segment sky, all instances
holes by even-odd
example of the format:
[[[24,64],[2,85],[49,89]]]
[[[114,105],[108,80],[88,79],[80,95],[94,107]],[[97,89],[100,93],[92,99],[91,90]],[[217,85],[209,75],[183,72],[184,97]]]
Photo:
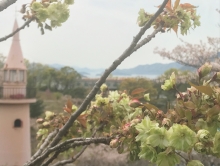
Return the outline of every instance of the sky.
[[[149,13],[153,13],[157,10],[156,6],[162,3],[162,0],[75,0],[75,4],[70,7],[70,17],[62,26],[57,28],[52,31],[48,31],[42,36],[35,22],[31,23],[29,27],[20,31],[20,40],[24,57],[31,62],[37,62],[45,64],[58,64],[85,68],[105,68],[111,65],[114,60],[124,52],[140,29],[137,24],[138,11],[142,8]],[[133,54],[123,62],[119,67],[121,69],[130,68],[139,65],[158,63],[167,63],[172,62],[153,53],[156,47],[172,50],[176,45],[180,44],[180,39],[193,43],[197,43],[201,40],[206,41],[207,36],[212,37],[220,37],[220,29],[218,26],[220,23],[220,15],[216,12],[216,8],[220,9],[220,0],[181,0],[181,3],[189,2],[198,8],[197,12],[201,17],[201,26],[193,30],[187,36],[177,35],[173,32],[169,32],[164,34],[159,34],[149,43]],[[25,22],[21,19],[23,15],[18,12],[22,4],[30,2],[30,0],[18,0],[16,4],[12,5],[7,9],[0,13],[0,38],[11,33],[13,26],[15,17],[20,26]],[[7,57],[12,40],[10,37],[7,41],[0,42],[0,52]],[[151,34],[153,29],[149,29],[144,36]]]

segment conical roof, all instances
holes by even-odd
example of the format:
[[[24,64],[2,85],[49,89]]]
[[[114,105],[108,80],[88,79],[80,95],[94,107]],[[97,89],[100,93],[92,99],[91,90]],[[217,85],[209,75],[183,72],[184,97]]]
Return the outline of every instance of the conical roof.
[[[8,56],[3,69],[15,69],[26,70],[25,62],[24,61],[21,48],[19,38],[19,32],[17,32],[13,37],[11,46],[9,52]],[[15,20],[13,30],[14,32],[18,27],[18,25],[17,20]]]

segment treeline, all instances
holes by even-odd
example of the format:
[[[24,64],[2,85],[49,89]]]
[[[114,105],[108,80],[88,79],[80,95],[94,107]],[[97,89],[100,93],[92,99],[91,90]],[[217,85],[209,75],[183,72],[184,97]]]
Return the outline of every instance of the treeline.
[[[26,59],[26,64],[28,72],[28,82],[34,87],[41,91],[49,90],[53,92],[60,92],[64,94],[68,94],[72,96],[72,97],[81,98],[85,98],[86,88],[82,87],[80,87],[76,84],[81,81],[81,76],[74,68],[67,66],[63,67],[59,69],[54,68],[47,65],[44,65],[40,63],[29,63]]]
[[[27,96],[30,97],[37,97],[37,92],[40,91],[44,91],[48,90],[52,92],[59,92],[63,94],[67,94],[72,96],[74,98],[84,98],[87,92],[87,89],[83,87],[78,86],[77,83],[81,80],[81,76],[77,71],[72,68],[68,66],[63,67],[59,69],[54,68],[40,63],[31,63],[27,60],[25,58],[25,61],[27,69]],[[39,98],[36,103],[31,104],[30,107],[31,112],[30,113],[31,117],[38,117],[44,110],[44,105],[43,101]],[[6,59],[6,57],[1,54],[0,55],[0,69],[4,68],[4,63]]]
[[[80,87],[78,83],[81,81],[81,76],[74,68],[67,66],[58,69],[39,63],[31,63],[27,60],[25,60],[27,69],[27,88],[35,90],[29,91],[32,93],[31,96],[36,96],[37,91],[44,91],[48,90],[52,92],[59,92],[63,94],[67,94],[75,98],[84,98],[88,91],[85,87]],[[188,83],[189,79],[192,79],[188,76],[192,73],[188,71],[180,71],[176,69],[170,69],[166,71],[165,70],[164,74],[158,77],[157,80],[152,80],[145,78],[140,77],[134,78],[130,78],[124,79],[119,85],[117,90],[122,91],[126,90],[130,94],[134,89],[138,88],[142,88],[147,89],[145,93],[149,93],[151,99],[150,103],[155,105],[162,110],[166,110],[169,108],[171,108],[176,98],[176,90],[166,91],[161,90],[161,84],[163,84],[163,80],[167,79],[173,71],[179,79],[181,77],[187,78],[183,81],[178,83],[176,88],[181,91],[186,91],[189,86]],[[43,111],[44,105],[43,107],[43,102],[40,98],[36,101],[38,102],[31,105],[31,116],[36,117],[40,115]],[[4,63],[5,57],[0,54],[0,67],[2,68]]]
[[[186,91],[190,86],[189,86],[188,82],[194,82],[195,76],[196,78],[195,74],[190,71],[181,71],[177,69],[172,68],[164,72],[164,74],[153,80],[145,78],[140,77],[134,78],[128,78],[122,81],[119,86],[119,90],[122,91],[127,91],[127,93],[131,94],[134,89],[138,88],[142,88],[146,90],[144,93],[149,93],[150,95],[150,103],[156,106],[161,110],[165,111],[173,107],[174,104],[177,96],[177,92],[178,91],[174,90],[165,91],[161,89],[161,85],[163,84],[165,79],[169,78],[172,73],[174,72],[176,76],[177,81],[176,85],[176,89],[177,89],[182,92]]]

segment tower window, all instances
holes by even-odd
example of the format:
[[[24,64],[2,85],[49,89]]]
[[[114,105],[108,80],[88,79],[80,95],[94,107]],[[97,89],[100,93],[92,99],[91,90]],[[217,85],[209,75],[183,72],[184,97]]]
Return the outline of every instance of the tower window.
[[[14,127],[17,128],[22,127],[22,121],[20,119],[16,119],[14,122]]]

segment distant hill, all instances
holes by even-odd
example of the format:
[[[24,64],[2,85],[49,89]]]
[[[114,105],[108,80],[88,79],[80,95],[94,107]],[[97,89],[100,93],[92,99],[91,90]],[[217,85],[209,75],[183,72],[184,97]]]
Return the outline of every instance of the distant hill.
[[[191,67],[190,67],[179,64],[175,62],[166,64],[158,63],[142,65],[139,65],[133,68],[125,69],[117,69],[114,71],[112,73],[113,76],[129,76],[133,75],[138,76],[142,76],[151,75],[158,76],[162,74],[167,70],[171,68],[175,68],[184,71],[186,70],[193,71],[196,69]],[[100,68],[101,69],[82,68],[76,67],[73,66],[74,69],[82,75],[86,77],[96,77],[102,75],[100,74],[104,72],[104,69]],[[51,64],[50,66],[58,69],[64,67],[64,65],[56,64]]]
[[[163,64],[161,63],[148,64],[144,65],[139,65],[133,68],[127,69],[117,69],[111,74],[116,75],[160,75],[164,73],[167,70],[171,68],[175,68],[181,70],[191,70],[189,71],[195,70],[194,68],[185,66],[182,65],[174,62],[174,63]]]

